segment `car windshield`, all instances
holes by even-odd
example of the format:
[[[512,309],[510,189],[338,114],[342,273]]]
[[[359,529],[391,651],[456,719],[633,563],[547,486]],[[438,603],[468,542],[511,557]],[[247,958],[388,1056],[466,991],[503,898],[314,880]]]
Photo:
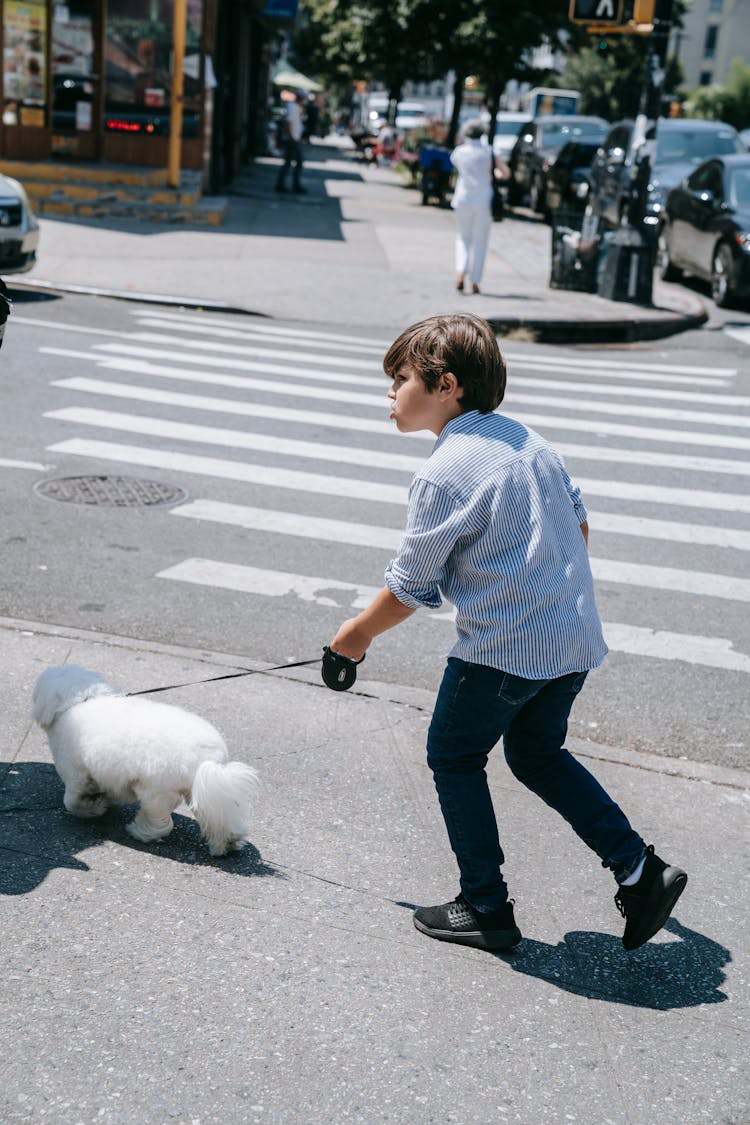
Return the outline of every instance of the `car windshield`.
[[[735,131],[725,128],[716,130],[683,128],[657,133],[657,147],[656,158],[658,162],[686,162],[699,163],[709,157],[740,153],[744,151],[741,141]]]
[[[542,129],[541,144],[544,148],[559,149],[567,142],[573,140],[581,140],[598,141],[604,138],[604,128],[595,122],[580,122],[574,123],[561,119],[559,123],[545,124]]]
[[[729,186],[729,201],[731,206],[744,208],[750,206],[750,167],[743,167],[732,170]]]
[[[496,121],[495,136],[511,137],[515,138],[519,131],[520,127],[528,121],[528,117],[520,116],[514,119],[505,119]]]

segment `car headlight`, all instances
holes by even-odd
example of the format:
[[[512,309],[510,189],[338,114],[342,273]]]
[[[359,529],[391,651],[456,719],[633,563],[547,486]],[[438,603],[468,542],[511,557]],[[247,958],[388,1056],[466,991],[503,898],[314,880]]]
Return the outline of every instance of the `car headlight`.
[[[587,181],[581,181],[574,185],[574,193],[578,199],[585,199],[589,192],[589,185]]]
[[[654,183],[649,183],[647,191],[647,209],[653,213],[660,214],[664,207],[665,199],[665,192],[661,185]]]

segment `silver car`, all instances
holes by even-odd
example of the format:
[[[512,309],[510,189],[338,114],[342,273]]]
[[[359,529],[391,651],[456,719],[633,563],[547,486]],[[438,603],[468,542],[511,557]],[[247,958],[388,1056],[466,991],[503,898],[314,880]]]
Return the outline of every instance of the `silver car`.
[[[28,271],[35,265],[39,236],[39,225],[24,189],[17,180],[0,174],[0,276]]]

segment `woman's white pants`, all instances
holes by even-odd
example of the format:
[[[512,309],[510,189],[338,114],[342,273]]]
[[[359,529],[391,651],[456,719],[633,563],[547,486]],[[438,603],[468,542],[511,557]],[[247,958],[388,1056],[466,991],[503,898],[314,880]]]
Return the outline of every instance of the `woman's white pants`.
[[[490,207],[484,202],[480,204],[464,203],[454,209],[456,224],[456,271],[458,275],[467,274],[470,282],[478,285],[482,278],[492,220]]]

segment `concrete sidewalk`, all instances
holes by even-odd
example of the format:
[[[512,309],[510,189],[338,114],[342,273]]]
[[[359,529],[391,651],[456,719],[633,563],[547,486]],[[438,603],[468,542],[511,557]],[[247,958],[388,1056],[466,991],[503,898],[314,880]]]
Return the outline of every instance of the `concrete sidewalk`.
[[[3,923],[3,1122],[115,1125],[275,1123],[563,1123],[637,1125],[747,1121],[747,916],[740,875],[747,836],[747,775],[581,743],[573,746],[625,807],[642,833],[690,873],[690,883],[665,931],[635,954],[623,952],[611,878],[564,824],[514,781],[497,750],[489,769],[507,855],[506,872],[525,939],[515,956],[496,956],[433,941],[413,929],[412,906],[454,897],[457,881],[422,748],[432,697],[359,679],[353,693],[335,694],[322,687],[317,668],[199,683],[248,665],[239,658],[3,619],[0,623],[1,700],[6,732],[0,752],[1,864]],[[211,860],[186,809],[176,816],[176,831],[159,845],[138,845],[123,830],[133,810],[117,806],[100,821],[78,821],[66,814],[44,735],[29,722],[31,687],[42,668],[64,661],[92,666],[127,691],[181,684],[155,698],[197,711],[220,727],[234,756],[257,767],[262,778],[251,845],[231,858]]]
[[[481,296],[457,295],[453,287],[454,220],[450,210],[421,206],[421,196],[390,169],[373,168],[357,160],[352,152],[319,143],[310,146],[303,177],[308,194],[279,196],[273,189],[279,161],[270,157],[258,160],[233,182],[227,222],[217,230],[120,220],[43,220],[38,263],[32,272],[12,279],[12,284],[170,298],[206,307],[239,309],[277,318],[390,330],[438,312],[469,310],[487,318],[501,332],[524,327],[548,342],[613,341],[659,338],[705,322],[706,310],[697,295],[679,286],[655,282],[653,309],[605,300],[595,295],[549,289],[551,230],[535,215],[519,212],[494,225]]]

